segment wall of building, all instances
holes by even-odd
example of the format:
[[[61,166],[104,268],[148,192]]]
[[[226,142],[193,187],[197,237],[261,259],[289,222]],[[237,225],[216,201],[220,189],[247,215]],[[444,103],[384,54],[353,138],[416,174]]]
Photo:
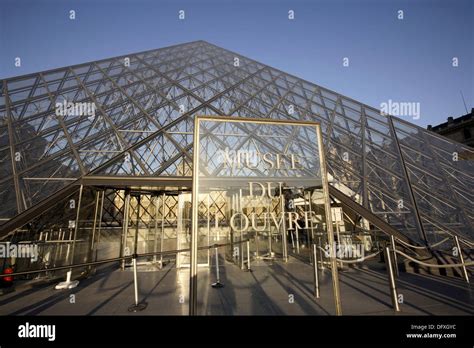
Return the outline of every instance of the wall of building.
[[[474,108],[472,108],[470,113],[457,118],[449,117],[448,118],[447,122],[434,126],[429,125],[428,130],[435,132],[448,138],[472,147],[474,147]]]

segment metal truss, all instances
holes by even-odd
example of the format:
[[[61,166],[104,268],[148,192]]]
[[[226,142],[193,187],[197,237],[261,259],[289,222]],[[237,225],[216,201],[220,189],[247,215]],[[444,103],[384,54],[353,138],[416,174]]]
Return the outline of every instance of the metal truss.
[[[0,86],[0,225],[23,212],[27,212],[56,193],[73,185],[77,179],[93,182],[126,178],[157,179],[190,178],[192,174],[193,122],[194,115],[214,115],[315,121],[320,123],[323,134],[330,182],[333,187],[415,242],[432,245],[450,233],[472,240],[474,236],[474,214],[472,208],[474,197],[474,151],[396,117],[381,115],[378,110],[332,91],[203,41],[184,44],[2,80]],[[94,116],[56,115],[55,105],[64,101],[78,103],[93,103],[97,109]],[[122,212],[116,207],[109,212],[111,221],[120,221]],[[269,148],[279,148],[277,137],[264,145]],[[210,209],[221,210],[217,197]],[[235,144],[235,149],[249,148],[250,144]],[[154,212],[141,209],[144,218]],[[236,125],[236,129],[245,130],[245,125]],[[304,142],[300,142],[301,149],[304,153]]]

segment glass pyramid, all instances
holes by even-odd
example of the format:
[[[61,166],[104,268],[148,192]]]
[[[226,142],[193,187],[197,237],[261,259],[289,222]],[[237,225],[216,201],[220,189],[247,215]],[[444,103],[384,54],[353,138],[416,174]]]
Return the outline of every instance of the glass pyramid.
[[[332,91],[203,41],[189,43],[42,72],[0,81],[0,224],[7,222],[84,176],[111,176],[192,177],[193,119],[195,115],[212,115],[317,121],[321,123],[331,185],[396,228],[414,242],[432,244],[451,234],[472,240],[474,236],[474,151],[396,117],[382,115],[378,110]],[[95,106],[95,114],[78,116],[73,112],[57,115],[57,105],[70,102]]]

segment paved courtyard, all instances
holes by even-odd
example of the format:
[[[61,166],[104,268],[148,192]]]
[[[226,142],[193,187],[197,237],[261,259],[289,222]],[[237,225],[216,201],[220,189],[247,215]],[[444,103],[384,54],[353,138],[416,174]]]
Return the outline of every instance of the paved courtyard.
[[[312,266],[291,257],[288,263],[262,261],[252,265],[253,272],[243,272],[235,265],[221,261],[220,274],[224,287],[219,289],[210,287],[215,280],[215,268],[200,268],[198,282],[199,313],[203,315],[334,315],[334,307],[330,271],[326,269],[320,275],[321,298],[315,299],[313,295],[313,279]],[[15,290],[0,296],[0,315],[138,315],[127,310],[134,300],[133,273],[130,268],[123,271],[114,266],[110,265],[97,270],[95,275],[81,281],[77,288],[68,290],[55,290],[53,282],[36,281],[17,282]],[[436,276],[402,273],[397,280],[398,291],[403,297],[400,315],[474,315],[474,292],[463,280]],[[383,264],[374,261],[361,268],[351,268],[340,272],[340,283],[343,315],[393,315],[386,272]],[[138,275],[139,283],[139,299],[148,303],[148,307],[140,315],[188,315],[188,293],[189,271],[185,269],[177,270],[172,263],[160,270],[152,266],[140,266]],[[73,297],[76,303],[70,303]]]

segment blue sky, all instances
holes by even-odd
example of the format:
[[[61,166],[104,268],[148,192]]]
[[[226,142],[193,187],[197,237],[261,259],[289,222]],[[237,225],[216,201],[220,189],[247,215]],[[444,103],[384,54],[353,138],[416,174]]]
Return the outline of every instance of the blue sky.
[[[474,105],[474,2],[470,0],[293,0],[198,0],[188,1],[116,0],[0,0],[0,78],[4,78],[196,40],[205,40],[318,84],[375,107],[389,100],[401,102],[419,102],[421,111],[420,120],[408,120],[422,126],[444,122],[448,116],[460,116],[466,112],[461,96],[462,91],[469,111]],[[183,22],[177,18],[180,9],[186,10],[186,18]],[[21,57],[23,65],[19,68],[14,66],[14,57]],[[456,68],[452,67],[452,57],[458,57],[460,65]],[[396,14],[399,9],[404,10],[404,20],[399,20]],[[69,20],[70,9],[76,10],[76,20]],[[290,9],[295,11],[295,20],[287,20]],[[349,67],[343,67],[343,57],[349,57]]]

